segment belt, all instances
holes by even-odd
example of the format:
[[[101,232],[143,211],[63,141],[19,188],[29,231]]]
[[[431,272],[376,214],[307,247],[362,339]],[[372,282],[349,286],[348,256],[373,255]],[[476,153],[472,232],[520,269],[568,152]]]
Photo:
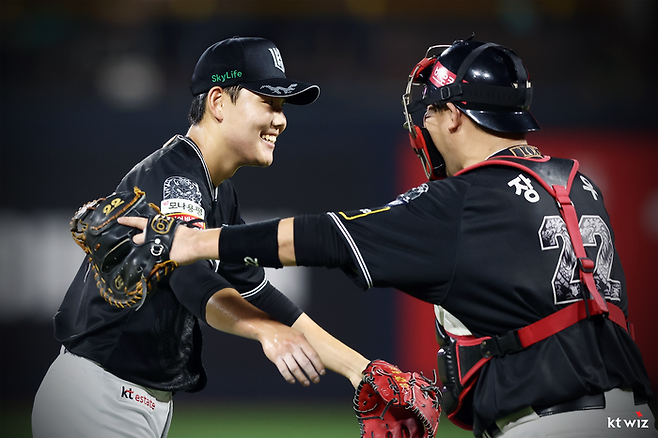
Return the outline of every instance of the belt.
[[[605,398],[603,393],[593,395],[587,395],[575,400],[567,402],[541,409],[536,408],[534,409],[538,416],[542,417],[552,415],[569,412],[584,410],[601,409],[605,409]]]
[[[170,402],[173,398],[174,393],[170,391],[166,391],[158,390],[147,387],[129,382],[144,389],[147,393],[153,397],[158,401],[165,403]],[[73,356],[79,357],[93,363],[102,369],[106,372],[111,374],[115,377],[121,379],[106,369],[99,363],[85,357],[76,355],[63,346],[59,349],[61,354],[70,354]]]
[[[540,407],[531,408],[527,408],[521,411],[519,415],[513,414],[501,420],[496,421],[486,428],[486,432],[492,437],[501,432],[501,429],[505,427],[510,422],[530,413],[535,412],[539,417],[543,417],[553,415],[570,412],[586,410],[605,409],[605,397],[603,393],[592,395],[587,395],[577,399],[548,407],[538,408]],[[510,418],[515,416],[515,419]]]
[[[157,390],[142,386],[141,386],[146,392],[157,400],[161,402],[166,403],[170,402],[173,398],[173,392],[167,391]]]

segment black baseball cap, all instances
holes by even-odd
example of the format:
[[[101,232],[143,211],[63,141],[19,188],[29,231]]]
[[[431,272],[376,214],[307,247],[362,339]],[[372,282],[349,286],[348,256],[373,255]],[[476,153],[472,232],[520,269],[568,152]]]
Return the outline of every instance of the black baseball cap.
[[[214,86],[226,87],[234,85],[238,85],[255,93],[271,97],[284,97],[287,103],[299,105],[304,105],[312,103],[319,97],[320,89],[318,85],[310,84],[291,80],[286,77],[284,64],[278,48],[269,40],[257,37],[240,37],[236,36],[216,43],[209,47],[200,57],[195,67],[191,82],[191,91],[194,96],[207,92]]]

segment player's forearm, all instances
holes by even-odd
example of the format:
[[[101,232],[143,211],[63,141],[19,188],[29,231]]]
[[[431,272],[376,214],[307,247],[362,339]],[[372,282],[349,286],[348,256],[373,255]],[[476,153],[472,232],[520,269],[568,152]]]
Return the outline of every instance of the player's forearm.
[[[309,222],[307,216],[277,220],[265,221],[249,225],[242,225],[216,229],[200,230],[181,226],[177,227],[169,258],[181,265],[190,264],[196,261],[206,259],[214,260],[219,259],[227,263],[243,264],[248,263],[266,267],[276,267],[301,265],[307,266],[344,267],[352,263],[349,249],[333,227],[325,215],[310,215],[315,219]],[[117,220],[123,225],[135,227],[144,230],[148,219],[135,217],[122,217]],[[132,239],[139,245],[145,240],[142,232]],[[300,242],[294,242],[298,226],[301,234]],[[302,222],[299,226],[296,221]]]
[[[277,235],[279,260],[283,266],[296,266],[296,258],[294,242],[294,217],[284,219],[279,222]]]
[[[225,288],[215,293],[208,302],[206,308],[206,320],[214,328],[233,334],[259,341],[267,358],[275,364],[283,377],[290,383],[298,381],[307,387],[311,381],[317,383],[320,379],[320,375],[325,373],[325,368],[322,363],[319,355],[301,332],[278,322],[243,299],[235,289]]]
[[[302,314],[292,327],[302,332],[317,352],[325,367],[347,378],[356,389],[362,378],[362,371],[369,365],[369,360],[331,335],[314,322],[308,315]]]
[[[243,299],[235,289],[227,288],[217,292],[211,297],[206,306],[206,321],[211,327],[224,332],[255,340],[260,340],[264,332],[273,324],[278,324],[267,314],[258,309]]]

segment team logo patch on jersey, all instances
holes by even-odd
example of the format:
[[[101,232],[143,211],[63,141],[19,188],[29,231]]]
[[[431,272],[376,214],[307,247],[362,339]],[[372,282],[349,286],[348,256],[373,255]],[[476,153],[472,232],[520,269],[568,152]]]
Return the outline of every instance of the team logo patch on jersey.
[[[387,206],[392,206],[406,204],[422,195],[424,193],[428,192],[429,188],[428,183],[424,183],[419,186],[412,189],[400,195],[394,200],[387,204]]]
[[[198,184],[188,178],[180,176],[173,176],[165,179],[163,186],[163,199],[182,199],[190,201],[200,205],[202,202],[202,195]]]
[[[166,179],[163,185],[163,199],[160,207],[163,214],[188,222],[193,221],[194,225],[200,228],[205,228],[205,209],[201,206],[202,200],[202,195],[198,184],[188,178],[180,176],[173,176]]]

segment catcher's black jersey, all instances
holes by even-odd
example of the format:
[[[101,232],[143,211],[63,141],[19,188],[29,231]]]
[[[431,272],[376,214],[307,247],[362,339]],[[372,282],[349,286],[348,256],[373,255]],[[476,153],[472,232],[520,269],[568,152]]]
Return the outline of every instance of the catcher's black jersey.
[[[169,391],[199,391],[205,386],[206,376],[201,360],[202,339],[198,318],[205,320],[205,307],[209,298],[220,289],[230,287],[237,289],[243,297],[259,307],[259,299],[286,299],[267,280],[261,267],[229,265],[204,261],[192,265],[179,267],[149,295],[144,305],[137,311],[130,308],[120,309],[109,305],[100,295],[87,261],[83,263],[54,318],[55,336],[71,352],[94,361],[116,376],[153,389]],[[163,213],[193,222],[196,226],[212,228],[242,223],[236,191],[229,179],[214,188],[200,150],[189,138],[178,135],[133,168],[118,185],[117,191],[131,191],[136,186],[145,191],[147,201],[158,205]],[[301,313],[300,309],[288,302],[284,323],[291,324]]]
[[[583,292],[578,276],[567,230],[553,197],[532,177],[519,169],[503,166],[485,166],[457,176],[420,185],[382,207],[329,214],[351,251],[352,265],[344,271],[361,287],[394,287],[422,300],[440,306],[460,321],[476,337],[498,335],[529,325],[582,298]],[[614,388],[634,388],[642,395],[650,394],[648,379],[638,347],[623,329],[610,321],[598,324],[585,320],[518,353],[495,358],[485,365],[475,391],[475,432],[477,437],[489,423],[528,406],[548,406]],[[577,173],[570,194],[577,211],[587,256],[596,261],[594,276],[598,288],[609,302],[616,304],[627,314],[627,302],[624,273],[614,246],[614,236],[599,188],[587,176]]]

